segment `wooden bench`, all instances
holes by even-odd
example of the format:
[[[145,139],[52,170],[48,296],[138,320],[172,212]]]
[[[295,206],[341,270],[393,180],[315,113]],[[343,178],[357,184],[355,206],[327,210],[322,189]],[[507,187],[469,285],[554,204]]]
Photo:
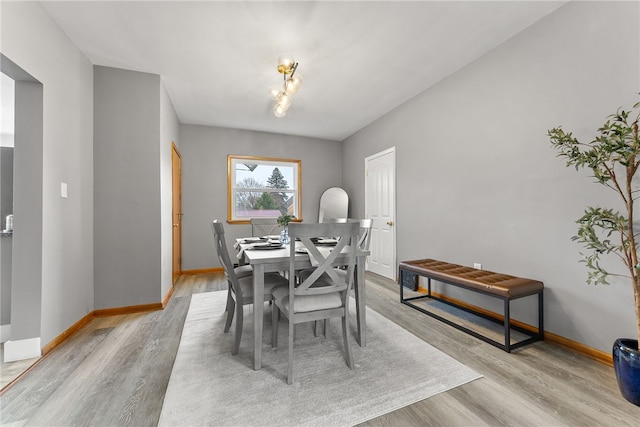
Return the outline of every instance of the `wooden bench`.
[[[536,280],[521,278],[430,259],[417,260],[401,262],[399,266],[400,302],[474,336],[507,352],[527,344],[544,339],[543,316],[543,283]],[[504,344],[427,310],[422,306],[414,305],[413,301],[422,299],[434,299],[482,317],[497,323],[504,325]],[[431,279],[436,281],[466,289],[503,300],[504,306],[504,320],[485,314],[433,295],[431,291]],[[528,330],[512,324],[510,318],[510,301],[515,299],[536,295],[538,299],[538,326],[537,331]],[[408,298],[404,298],[404,287],[410,287],[417,291],[418,276],[422,276],[428,279],[427,294]],[[516,343],[511,343],[511,328],[529,337]]]

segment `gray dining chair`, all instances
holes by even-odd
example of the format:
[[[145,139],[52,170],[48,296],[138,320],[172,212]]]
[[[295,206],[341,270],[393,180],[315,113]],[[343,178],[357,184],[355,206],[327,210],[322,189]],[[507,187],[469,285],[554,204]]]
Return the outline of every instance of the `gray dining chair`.
[[[360,250],[369,251],[371,238],[371,231],[373,223],[373,219],[367,218],[369,219],[360,219],[359,222],[360,226],[359,235],[358,246]]]
[[[371,235],[371,231],[373,220],[371,219],[365,219],[343,218],[332,218],[331,222],[339,223],[356,222],[360,224],[360,227],[358,243],[358,247],[363,250],[368,251],[370,246]]]
[[[259,237],[269,235],[273,235],[280,234],[279,226],[277,222],[277,218],[252,218],[250,219],[252,230],[252,236]]]
[[[294,326],[296,324],[338,317],[342,318],[342,330],[346,363],[349,368],[353,370],[353,361],[348,339],[348,307],[350,290],[353,284],[359,223],[338,223],[304,224],[289,224],[289,231],[292,241],[299,238],[300,244],[297,250],[294,244],[290,245],[289,281],[288,286],[281,286],[273,289],[274,307],[272,314],[272,346],[277,347],[278,322],[280,312],[288,319],[288,355],[287,384],[293,384],[293,362]],[[296,251],[303,247],[318,263],[316,269],[300,283],[296,283],[295,271],[296,267]],[[336,246],[325,257],[310,239],[318,236],[332,236],[339,238]],[[345,275],[337,274],[333,266],[338,255],[342,255],[344,250],[347,255]]]
[[[240,265],[234,266],[234,272],[238,278],[248,277],[252,277],[253,273],[253,269],[251,265],[246,264],[244,265]],[[227,310],[232,301],[231,301],[233,297],[232,294],[231,286],[228,286],[227,304],[225,306],[225,312],[229,311]]]
[[[354,222],[359,223],[360,227],[359,230],[357,247],[361,250],[365,251],[369,251],[371,236],[371,231],[373,220],[371,219],[362,219],[340,218],[332,218],[330,222],[339,223],[349,223]],[[314,268],[308,268],[297,272],[299,280],[303,280],[309,276],[313,272]],[[336,272],[341,275],[347,275],[344,266],[336,266]],[[326,332],[329,326],[329,320],[325,319],[324,324],[324,334],[326,337]],[[359,290],[357,286],[353,287],[356,299],[358,298]],[[314,335],[317,335],[317,321],[314,325]],[[354,274],[357,274],[357,270]]]
[[[369,251],[371,238],[371,232],[373,221],[372,219],[357,219],[335,218],[330,221],[334,223],[358,223],[359,225],[358,241],[357,246],[360,250]],[[314,268],[307,268],[297,272],[297,274],[300,279],[304,279],[310,275],[313,272]],[[344,274],[344,268],[340,268],[339,274]],[[355,289],[356,294],[357,296],[357,289]]]
[[[235,314],[236,324],[234,342],[232,350],[233,355],[238,354],[243,326],[243,306],[254,302],[253,293],[253,276],[238,277],[235,270],[227,249],[224,233],[224,229],[222,223],[215,219],[212,224],[217,255],[219,260],[223,267],[229,288],[227,303],[227,316],[224,329],[225,334],[229,330]],[[279,274],[275,273],[267,273],[264,277],[264,301],[269,301],[273,300],[272,291],[275,288],[282,285],[286,287],[288,280]]]

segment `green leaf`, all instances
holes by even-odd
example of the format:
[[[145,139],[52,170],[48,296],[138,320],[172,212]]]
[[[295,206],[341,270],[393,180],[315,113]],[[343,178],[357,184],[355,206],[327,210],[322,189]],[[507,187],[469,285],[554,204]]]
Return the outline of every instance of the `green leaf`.
[[[624,260],[632,277],[640,270],[640,265],[631,265],[631,260],[637,260],[637,250],[640,245],[636,243],[636,236],[640,234],[634,230],[630,218],[636,193],[639,189],[637,181],[633,178],[640,166],[640,139],[638,130],[640,117],[640,102],[636,102],[630,111],[619,108],[616,113],[609,115],[603,125],[598,129],[598,133],[590,142],[582,143],[569,132],[564,131],[560,125],[547,131],[552,146],[557,152],[557,156],[566,158],[566,166],[573,166],[578,170],[585,167],[590,169],[597,182],[616,191],[627,208],[625,215],[615,210],[598,207],[588,207],[582,217],[577,220],[578,232],[572,239],[591,251],[582,258],[589,271],[587,281],[591,284],[609,284],[607,278],[610,274],[599,263],[601,255],[616,254]],[[631,183],[632,189],[626,183]]]

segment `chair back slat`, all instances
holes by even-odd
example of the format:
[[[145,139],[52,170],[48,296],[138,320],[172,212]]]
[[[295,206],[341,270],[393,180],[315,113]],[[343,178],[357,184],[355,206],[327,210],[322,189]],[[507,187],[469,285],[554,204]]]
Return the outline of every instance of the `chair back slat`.
[[[367,251],[369,250],[371,235],[370,231],[372,227],[373,221],[372,219],[364,219],[342,218],[331,218],[329,222],[338,223],[344,223],[355,222],[360,224],[360,228],[358,244],[358,248]]]
[[[228,281],[233,288],[234,292],[242,299],[242,290],[240,286],[234,269],[234,265],[230,258],[226,244],[223,225],[219,220],[214,220],[212,223],[212,227],[217,256],[219,261],[223,266],[225,275]]]
[[[252,228],[252,236],[257,237],[262,237],[262,236],[279,234],[279,226],[277,222],[277,218],[251,218],[250,220]]]
[[[341,292],[344,300],[347,296],[353,283],[353,273],[355,268],[356,246],[359,223],[350,222],[346,223],[289,224],[289,235],[292,240],[290,248],[290,295],[315,295],[334,292]],[[294,242],[299,238],[299,247],[304,247],[312,258],[318,261],[318,265],[310,275],[299,284],[295,284],[295,264],[296,248]],[[323,236],[331,236],[337,239],[337,243],[328,254],[321,252],[310,239]],[[333,268],[336,263],[336,258],[347,255],[347,262],[340,261],[340,265],[347,265],[347,276],[338,275]],[[322,277],[322,286],[313,286],[321,279]]]
[[[368,251],[370,246],[371,236],[371,231],[373,220],[371,219],[360,219],[360,237],[358,242],[358,246],[361,250]]]

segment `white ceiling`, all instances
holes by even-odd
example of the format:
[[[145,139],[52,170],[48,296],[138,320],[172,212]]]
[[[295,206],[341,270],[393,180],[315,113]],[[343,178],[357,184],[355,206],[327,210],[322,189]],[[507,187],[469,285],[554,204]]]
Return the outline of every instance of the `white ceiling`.
[[[315,137],[340,141],[481,56],[566,3],[553,1],[357,1],[353,2],[305,1],[292,2],[274,1],[245,2],[241,1],[134,1],[122,2],[76,1],[68,2],[46,1],[43,6],[93,64],[147,72],[161,75],[181,123],[237,128]],[[277,56],[282,53],[291,53],[299,63],[298,73],[303,77],[302,85],[286,117],[278,119],[273,114],[268,88],[282,86],[282,76],[276,72]]]

